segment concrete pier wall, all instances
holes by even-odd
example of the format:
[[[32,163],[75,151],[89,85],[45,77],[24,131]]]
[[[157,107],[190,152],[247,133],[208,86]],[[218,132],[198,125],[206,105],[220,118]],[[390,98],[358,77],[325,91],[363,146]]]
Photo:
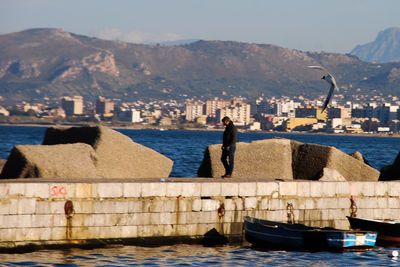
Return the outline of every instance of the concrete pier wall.
[[[313,226],[329,226],[345,229],[350,228],[346,217],[351,213],[351,194],[355,197],[358,217],[365,217],[375,219],[400,219],[400,182],[329,182],[307,181],[274,181],[270,182],[245,180],[233,181],[198,178],[169,178],[165,179],[108,181],[89,180],[66,182],[46,180],[24,179],[0,181],[0,249],[7,249],[32,245],[53,245],[86,244],[91,241],[104,242],[112,241],[122,243],[127,240],[144,240],[153,238],[192,239],[200,238],[213,229],[228,237],[241,237],[243,216],[247,215],[271,220],[287,222],[291,216],[297,222]]]

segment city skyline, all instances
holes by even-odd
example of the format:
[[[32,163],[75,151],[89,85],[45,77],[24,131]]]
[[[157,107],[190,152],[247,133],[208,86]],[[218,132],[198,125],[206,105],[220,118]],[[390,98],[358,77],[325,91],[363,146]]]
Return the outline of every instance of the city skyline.
[[[207,0],[199,2],[187,0],[111,1],[96,0],[78,1],[74,0],[70,1],[62,0],[57,1],[45,0],[30,1],[26,0],[3,0],[0,4],[0,34],[9,33],[31,28],[61,28],[67,31],[107,39],[115,39],[137,43],[152,43],[191,39],[216,40],[228,40],[252,43],[267,43],[298,50],[349,53],[356,45],[372,42],[379,32],[387,28],[400,26],[400,17],[396,14],[400,7],[400,2],[393,0],[383,2],[368,0],[347,1],[341,0],[332,2],[308,0],[300,1],[230,1],[226,0],[216,1]]]

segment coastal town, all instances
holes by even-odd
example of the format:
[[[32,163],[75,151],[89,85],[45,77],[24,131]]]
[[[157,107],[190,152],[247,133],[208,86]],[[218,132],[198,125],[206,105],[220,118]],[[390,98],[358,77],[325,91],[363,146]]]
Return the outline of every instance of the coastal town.
[[[292,97],[267,97],[261,96],[253,101],[242,97],[202,99],[191,98],[182,101],[172,100],[160,100],[125,102],[120,99],[109,99],[99,96],[94,99],[87,99],[81,96],[66,96],[55,99],[46,98],[41,103],[25,101],[6,106],[0,106],[0,123],[5,124],[72,124],[91,123],[108,125],[118,127],[174,129],[196,128],[203,129],[215,129],[221,127],[220,122],[222,117],[226,116],[231,117],[235,124],[243,130],[256,131],[300,132],[346,133],[365,134],[372,133],[395,134],[400,132],[400,98],[393,96],[376,96],[358,95],[348,99],[338,93],[325,111],[322,112],[323,95],[315,99],[310,99],[300,96]]]

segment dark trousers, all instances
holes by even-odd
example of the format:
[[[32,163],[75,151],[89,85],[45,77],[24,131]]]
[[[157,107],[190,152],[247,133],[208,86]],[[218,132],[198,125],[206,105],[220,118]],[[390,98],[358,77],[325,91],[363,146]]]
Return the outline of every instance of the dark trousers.
[[[236,146],[231,146],[229,150],[224,148],[222,152],[221,159],[225,169],[225,174],[228,175],[232,175],[233,170],[234,166],[234,156],[236,148]],[[229,162],[228,160],[229,157]]]

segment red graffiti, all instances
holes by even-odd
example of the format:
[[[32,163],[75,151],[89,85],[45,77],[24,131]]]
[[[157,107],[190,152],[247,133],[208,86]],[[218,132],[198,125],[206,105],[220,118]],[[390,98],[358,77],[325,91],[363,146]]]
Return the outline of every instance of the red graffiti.
[[[56,197],[60,196],[65,197],[67,196],[67,191],[65,187],[63,186],[53,186],[51,189],[51,197]]]

